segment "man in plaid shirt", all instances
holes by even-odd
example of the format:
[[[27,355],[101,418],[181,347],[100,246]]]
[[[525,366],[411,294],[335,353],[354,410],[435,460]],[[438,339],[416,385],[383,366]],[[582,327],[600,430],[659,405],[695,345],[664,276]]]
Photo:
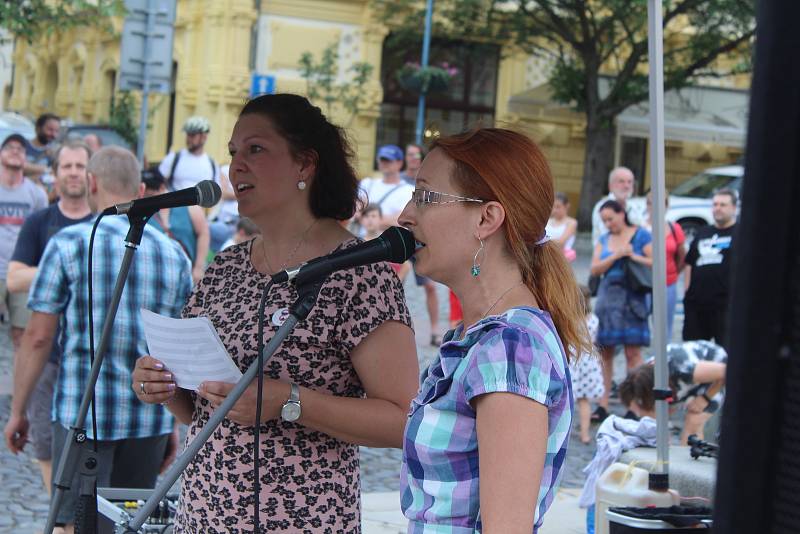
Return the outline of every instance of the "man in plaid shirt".
[[[110,341],[95,390],[97,436],[93,436],[91,412],[86,421],[89,437],[98,441],[97,485],[103,486],[152,488],[163,462],[174,421],[163,406],[141,403],[130,388],[130,376],[137,358],[147,352],[140,312],[141,308],[177,318],[191,289],[191,265],[177,243],[151,227],[146,226],[123,292]],[[24,409],[47,360],[57,324],[63,326],[60,340],[63,356],[53,403],[53,466],[58,465],[68,427],[74,423],[90,374],[90,349],[88,329],[88,244],[93,221],[67,227],[52,237],[47,245],[29,295],[28,306],[33,312],[15,362],[13,402],[5,433],[8,446],[15,453],[22,450],[27,440],[29,423]],[[140,197],[143,191],[138,162],[128,150],[109,146],[97,152],[88,163],[89,202],[94,212]],[[124,242],[130,224],[125,217],[107,217],[101,221],[95,237],[93,259],[93,306],[95,341],[99,340],[113,288],[125,251]],[[80,478],[77,473],[65,495],[56,523],[71,531]]]

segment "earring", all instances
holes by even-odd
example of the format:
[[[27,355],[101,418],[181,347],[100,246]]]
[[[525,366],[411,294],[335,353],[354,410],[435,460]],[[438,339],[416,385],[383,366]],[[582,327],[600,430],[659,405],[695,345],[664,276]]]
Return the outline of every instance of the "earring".
[[[480,246],[476,253],[474,257],[472,266],[471,271],[471,275],[476,278],[481,272],[480,264],[478,262],[478,257],[484,250],[484,244],[481,238],[477,237],[480,243]]]
[[[301,180],[297,182],[297,186],[298,190],[304,190],[306,187],[306,182],[303,180]]]

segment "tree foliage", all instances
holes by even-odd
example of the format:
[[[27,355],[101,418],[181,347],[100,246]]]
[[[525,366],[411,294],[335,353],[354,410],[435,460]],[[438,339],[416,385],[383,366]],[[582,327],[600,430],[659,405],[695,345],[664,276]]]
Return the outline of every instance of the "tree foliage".
[[[339,77],[339,66],[338,45],[336,41],[325,49],[320,60],[316,61],[310,52],[303,53],[299,61],[301,75],[306,81],[309,100],[325,102],[326,114],[330,116],[333,106],[338,102],[349,114],[348,125],[362,108],[365,103],[365,86],[368,82],[374,69],[372,65],[366,62],[356,62],[348,69],[349,79],[343,82]]]
[[[0,27],[4,28],[16,37],[22,38],[30,41],[41,35],[55,31],[84,26],[91,26],[107,23],[108,17],[125,13],[123,0],[0,0]]]

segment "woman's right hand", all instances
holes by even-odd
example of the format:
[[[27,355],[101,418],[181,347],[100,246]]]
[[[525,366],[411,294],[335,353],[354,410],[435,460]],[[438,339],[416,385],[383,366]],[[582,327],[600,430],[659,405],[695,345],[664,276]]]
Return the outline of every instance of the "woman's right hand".
[[[139,400],[145,403],[154,404],[166,403],[174,397],[177,390],[177,386],[174,380],[174,376],[164,367],[163,363],[148,355],[139,358],[136,362],[132,375],[132,388]]]
[[[621,247],[616,252],[616,253],[619,258],[630,257],[633,253],[633,248],[631,244],[627,243]]]

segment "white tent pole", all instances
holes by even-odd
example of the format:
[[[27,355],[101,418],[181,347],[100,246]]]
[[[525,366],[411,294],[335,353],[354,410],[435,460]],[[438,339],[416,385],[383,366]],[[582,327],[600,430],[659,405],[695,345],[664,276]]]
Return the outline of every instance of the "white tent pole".
[[[653,346],[655,350],[655,389],[664,391],[668,389],[668,374],[666,352],[666,299],[665,198],[664,111],[662,0],[648,0],[649,82],[650,154],[650,162],[652,201],[651,217],[653,232]],[[668,484],[669,442],[668,417],[668,406],[666,400],[656,400],[657,432],[657,464],[654,472],[656,476],[651,476],[651,489],[666,489]]]

